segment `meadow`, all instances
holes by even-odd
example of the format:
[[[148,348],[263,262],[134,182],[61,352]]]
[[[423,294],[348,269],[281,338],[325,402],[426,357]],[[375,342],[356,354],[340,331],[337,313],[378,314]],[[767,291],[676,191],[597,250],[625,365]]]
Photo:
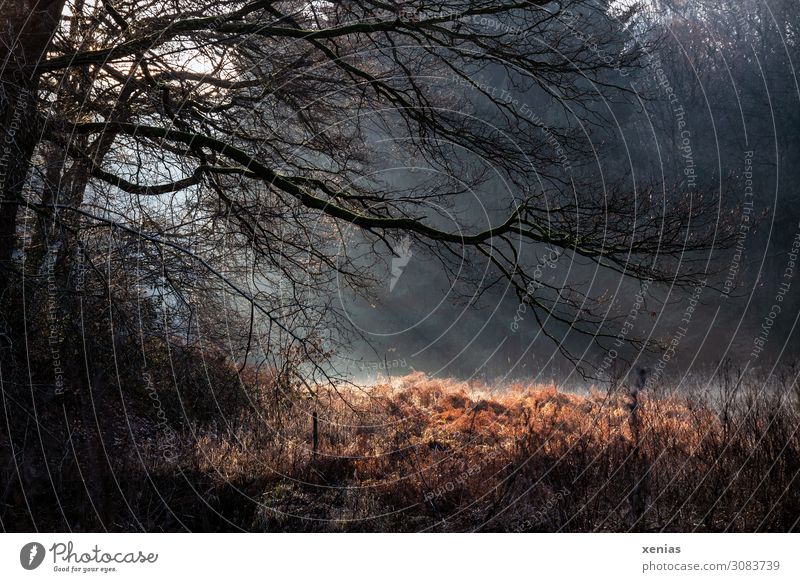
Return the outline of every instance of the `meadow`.
[[[179,473],[201,479],[206,501],[200,512],[184,509],[195,529],[239,528],[262,531],[504,531],[529,532],[646,531],[796,531],[800,517],[800,434],[800,392],[788,380],[733,376],[728,372],[677,393],[655,388],[632,395],[624,386],[571,393],[552,385],[513,385],[500,387],[426,377],[420,372],[365,388],[319,389],[314,397],[290,401],[265,396],[254,405],[259,410],[226,426],[182,435]],[[176,466],[155,453],[148,456],[147,471],[157,476],[174,474]],[[194,490],[177,489],[172,509],[199,505]]]

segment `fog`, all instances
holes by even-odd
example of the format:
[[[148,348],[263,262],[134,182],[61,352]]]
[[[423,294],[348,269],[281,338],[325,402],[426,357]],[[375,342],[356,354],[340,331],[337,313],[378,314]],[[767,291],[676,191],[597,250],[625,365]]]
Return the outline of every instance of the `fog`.
[[[704,254],[687,254],[686,259],[703,263],[708,285],[693,292],[654,285],[642,302],[635,300],[641,284],[619,274],[606,272],[566,253],[554,261],[547,260],[548,248],[521,248],[520,262],[542,265],[542,276],[551,283],[577,282],[586,293],[608,297],[606,318],[629,319],[628,327],[662,342],[668,348],[647,352],[621,347],[609,364],[606,352],[563,326],[560,337],[546,338],[531,312],[520,313],[520,301],[503,281],[483,293],[460,277],[468,269],[481,271],[482,265],[462,265],[448,278],[436,259],[419,247],[393,254],[387,248],[374,273],[381,283],[372,297],[359,297],[346,287],[337,289],[339,306],[362,335],[337,353],[337,364],[361,381],[420,370],[434,375],[486,379],[525,378],[579,385],[585,381],[559,352],[559,344],[569,347],[583,362],[591,363],[600,378],[611,379],[634,367],[661,368],[664,379],[713,369],[727,359],[739,366],[766,370],[793,362],[797,346],[796,324],[800,310],[796,236],[800,236],[800,214],[797,210],[799,90],[794,65],[800,58],[797,42],[797,4],[788,0],[731,2],[658,2],[628,27],[631,43],[656,43],[640,72],[615,78],[630,90],[629,100],[595,103],[598,123],[592,126],[562,116],[543,92],[517,91],[507,78],[483,70],[475,82],[509,92],[550,126],[574,125],[590,155],[541,170],[547,175],[623,184],[645,196],[658,196],[675,184],[697,197],[720,195],[718,220],[729,220],[737,231],[735,244]],[[457,209],[483,225],[509,200],[508,185],[490,178],[473,195],[474,207]],[[407,183],[426,171],[399,158],[385,161],[389,183]],[[442,88],[469,93],[474,89],[440,78]]]

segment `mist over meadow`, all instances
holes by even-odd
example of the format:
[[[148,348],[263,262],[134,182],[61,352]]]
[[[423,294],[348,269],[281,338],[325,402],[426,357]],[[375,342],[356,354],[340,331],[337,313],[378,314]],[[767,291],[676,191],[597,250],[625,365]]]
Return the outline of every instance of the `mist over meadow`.
[[[640,283],[567,253],[558,260],[548,260],[549,246],[522,248],[520,261],[541,269],[543,278],[557,285],[575,280],[585,293],[604,295],[603,316],[609,320],[635,312],[628,322],[639,332],[663,342],[653,353],[624,346],[617,350],[620,362],[601,370],[604,379],[621,375],[629,368],[656,366],[674,338],[679,338],[665,371],[673,380],[686,374],[714,371],[726,358],[765,370],[791,363],[797,348],[795,328],[799,294],[794,288],[800,219],[796,202],[798,82],[793,71],[795,7],[789,3],[651,2],[627,25],[620,45],[640,43],[648,47],[635,72],[611,67],[603,79],[623,86],[631,93],[594,102],[592,122],[580,123],[552,105],[552,97],[544,92],[515,90],[513,79],[490,68],[470,79],[475,86],[446,77],[432,80],[442,90],[468,93],[474,100],[472,111],[481,116],[486,93],[497,95],[523,113],[554,124],[574,125],[579,154],[557,160],[556,174],[567,179],[601,181],[610,190],[618,186],[638,190],[641,196],[657,198],[676,185],[699,198],[718,196],[718,222],[736,231],[730,243],[695,257],[690,253],[691,227],[684,233],[687,243],[686,261],[701,261],[708,282],[697,298],[669,285],[659,289],[649,286],[649,297],[637,304]],[[485,292],[477,286],[459,285],[461,272],[448,278],[434,258],[413,248],[398,277],[391,274],[394,255],[387,250],[375,273],[381,283],[370,298],[359,300],[344,285],[340,291],[341,305],[365,337],[340,351],[343,368],[360,377],[384,371],[396,376],[412,369],[445,376],[482,379],[543,378],[581,385],[584,381],[558,347],[564,344],[580,358],[602,368],[606,350],[562,325],[552,338],[545,337],[532,314],[519,313],[520,301],[511,286],[499,284]],[[458,210],[479,223],[497,211],[497,201],[509,196],[508,183],[489,177]],[[388,157],[389,183],[409,183],[426,168]],[[576,16],[574,32],[604,59],[616,65],[617,47],[597,47],[576,24],[591,16]],[[542,130],[543,141],[558,144],[552,134]],[[677,329],[690,306],[689,324]]]

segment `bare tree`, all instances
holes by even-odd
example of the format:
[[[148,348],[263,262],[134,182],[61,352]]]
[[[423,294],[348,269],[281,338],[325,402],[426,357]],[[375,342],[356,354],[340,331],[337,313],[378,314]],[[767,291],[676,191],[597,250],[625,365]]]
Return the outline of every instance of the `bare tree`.
[[[80,1],[45,5],[47,18],[24,20],[25,3],[7,3],[3,120],[12,119],[23,98],[28,121],[9,160],[0,228],[4,272],[22,272],[12,250],[21,249],[28,278],[39,272],[47,250],[57,243],[59,271],[66,282],[78,255],[90,265],[110,248],[129,280],[160,296],[161,322],[174,330],[191,325],[201,295],[218,306],[205,314],[242,318],[226,336],[232,357],[245,358],[258,342],[285,341],[302,347],[311,362],[325,357],[313,340],[323,321],[338,314],[324,295],[337,280],[355,289],[368,289],[374,265],[342,250],[343,238],[377,249],[404,235],[435,258],[454,276],[462,260],[474,267],[477,278],[460,277],[464,294],[477,295],[470,283],[505,280],[553,340],[564,326],[597,341],[614,336],[603,297],[588,296],[578,285],[540,280],[534,273],[538,253],[546,246],[560,249],[560,261],[579,261],[633,278],[681,286],[693,285],[706,268],[706,256],[725,236],[714,199],[664,184],[604,183],[598,180],[592,132],[610,122],[609,104],[633,97],[627,74],[641,67],[642,48],[626,32],[636,9],[620,12],[602,2],[484,1],[462,2],[184,2],[180,4]],[[389,169],[400,166],[421,168],[412,180],[387,178]],[[39,226],[28,230],[30,212]],[[89,272],[103,280],[101,268]]]

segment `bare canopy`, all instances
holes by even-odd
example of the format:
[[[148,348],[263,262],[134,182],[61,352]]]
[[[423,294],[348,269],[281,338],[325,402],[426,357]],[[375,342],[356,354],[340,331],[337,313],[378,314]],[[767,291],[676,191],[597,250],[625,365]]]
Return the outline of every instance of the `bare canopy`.
[[[371,265],[341,251],[340,239],[355,230],[361,244],[388,247],[399,236],[408,236],[454,277],[461,261],[488,268],[492,276],[479,279],[484,289],[501,280],[510,286],[551,338],[560,325],[597,340],[614,337],[603,298],[588,296],[579,287],[538,280],[532,270],[543,247],[557,248],[560,261],[580,260],[627,277],[687,287],[705,271],[705,254],[725,240],[716,199],[667,180],[653,184],[599,177],[593,131],[607,121],[615,103],[637,99],[628,76],[642,69],[644,48],[631,40],[629,29],[635,12],[592,1],[346,1],[160,2],[74,0],[36,3],[36,17],[25,20],[25,2],[3,2],[2,115],[7,125],[22,106],[28,120],[5,164],[9,178],[3,182],[0,259],[8,286],[44,261],[47,250],[58,244],[57,271],[67,280],[76,260],[93,265],[110,252],[118,259],[114,268],[147,292],[164,297],[160,321],[174,330],[190,329],[199,305],[218,302],[219,291],[231,292],[245,303],[245,324],[232,353],[245,358],[261,326],[300,345],[309,359],[325,357],[310,339],[319,322],[338,315],[324,294],[337,278],[357,290],[370,288]],[[112,273],[96,267],[90,274],[113,297]],[[421,169],[410,177],[389,178],[397,167]],[[23,268],[15,249],[29,256]]]

